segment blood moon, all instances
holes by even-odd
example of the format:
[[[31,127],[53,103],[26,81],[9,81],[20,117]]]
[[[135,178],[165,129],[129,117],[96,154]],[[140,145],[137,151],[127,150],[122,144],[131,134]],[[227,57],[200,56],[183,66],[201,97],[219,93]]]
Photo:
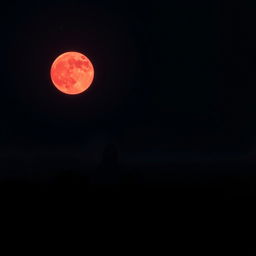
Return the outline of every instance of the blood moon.
[[[94,69],[92,64],[90,60],[84,55],[78,52],[66,52],[57,57],[53,63],[51,67],[50,76],[51,74],[51,79],[56,88],[62,92],[66,94],[74,95],[79,94],[83,92],[89,88],[93,81],[94,77]]]

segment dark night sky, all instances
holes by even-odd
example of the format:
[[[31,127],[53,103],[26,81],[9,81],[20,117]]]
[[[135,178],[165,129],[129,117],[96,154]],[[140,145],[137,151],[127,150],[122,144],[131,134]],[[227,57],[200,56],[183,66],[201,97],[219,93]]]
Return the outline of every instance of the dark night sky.
[[[15,144],[28,145],[47,148],[72,145],[82,147],[91,137],[110,136],[126,149],[139,151],[156,150],[164,151],[245,152],[253,147],[256,124],[255,119],[255,47],[256,39],[254,31],[255,19],[254,11],[256,7],[247,2],[229,5],[214,1],[183,2],[173,1],[168,5],[163,2],[113,1],[32,1],[34,2],[10,3],[1,9],[2,86],[1,95],[1,145],[15,148]],[[62,94],[52,86],[49,75],[50,64],[60,53],[71,50],[83,52],[92,60],[95,68],[95,79],[91,88],[82,95],[70,96]]]

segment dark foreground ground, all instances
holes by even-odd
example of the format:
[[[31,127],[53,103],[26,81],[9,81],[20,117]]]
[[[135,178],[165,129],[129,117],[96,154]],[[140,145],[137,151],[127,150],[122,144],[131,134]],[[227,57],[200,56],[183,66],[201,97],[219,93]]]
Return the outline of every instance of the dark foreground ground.
[[[51,215],[54,209],[64,209],[65,213],[70,211],[74,213],[84,211],[94,212],[100,223],[103,219],[107,222],[113,222],[107,217],[110,213],[116,222],[121,217],[120,225],[134,225],[133,218],[144,224],[150,229],[154,226],[161,227],[170,231],[178,226],[174,233],[177,240],[182,241],[187,238],[195,248],[202,248],[202,244],[208,248],[204,255],[255,255],[254,222],[255,218],[256,186],[256,164],[253,158],[249,158],[196,161],[174,161],[167,163],[123,163],[108,155],[97,165],[91,165],[80,162],[76,159],[67,161],[66,158],[35,160],[31,162],[27,160],[13,159],[7,157],[2,159],[0,186],[1,210],[6,211],[5,203],[16,208],[16,215],[31,208],[34,213],[36,208]],[[182,245],[181,249],[189,250],[187,246]],[[177,243],[173,241],[169,243]]]

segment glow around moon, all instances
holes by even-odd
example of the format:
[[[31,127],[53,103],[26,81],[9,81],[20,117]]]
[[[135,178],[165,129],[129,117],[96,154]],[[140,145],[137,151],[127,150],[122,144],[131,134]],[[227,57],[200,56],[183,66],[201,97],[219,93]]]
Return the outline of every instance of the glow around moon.
[[[74,95],[79,94],[83,92],[89,88],[93,81],[94,77],[94,69],[92,64],[90,60],[84,55],[78,52],[66,52],[57,57],[53,63],[51,67],[50,76],[51,74],[51,79],[56,88],[62,92],[66,94]]]

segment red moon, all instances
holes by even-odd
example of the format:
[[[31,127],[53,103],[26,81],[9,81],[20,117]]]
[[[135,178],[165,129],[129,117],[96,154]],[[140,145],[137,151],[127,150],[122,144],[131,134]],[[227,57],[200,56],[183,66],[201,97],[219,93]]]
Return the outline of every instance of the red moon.
[[[51,74],[51,79],[56,88],[62,92],[66,94],[74,95],[79,94],[83,92],[89,88],[92,83],[94,76],[94,69],[92,64],[90,60],[84,55],[78,52],[66,52],[57,57],[53,63],[51,67],[50,76]]]

